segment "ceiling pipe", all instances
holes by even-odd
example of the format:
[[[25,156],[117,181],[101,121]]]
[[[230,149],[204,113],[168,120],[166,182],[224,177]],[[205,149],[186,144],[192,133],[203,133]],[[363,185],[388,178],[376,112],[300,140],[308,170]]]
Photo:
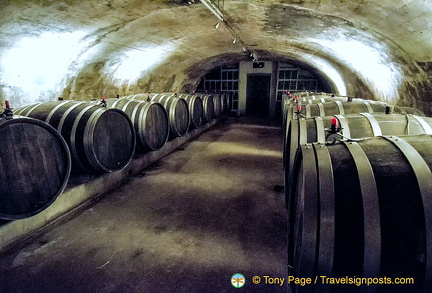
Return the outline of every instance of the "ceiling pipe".
[[[223,14],[218,7],[215,6],[211,0],[201,0],[201,3],[205,5],[209,11],[210,10],[221,22],[225,22],[225,20]]]

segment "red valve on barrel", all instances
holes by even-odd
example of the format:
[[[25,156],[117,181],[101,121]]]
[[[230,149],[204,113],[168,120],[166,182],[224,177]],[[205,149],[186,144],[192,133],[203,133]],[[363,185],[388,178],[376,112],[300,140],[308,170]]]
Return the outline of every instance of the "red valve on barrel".
[[[102,97],[100,103],[101,106],[103,107],[107,107],[107,103],[104,97]]]
[[[11,107],[10,109],[10,104],[8,100],[6,100],[5,103],[5,109],[3,113],[1,114],[5,116],[3,117],[6,117],[6,119],[12,119],[13,117],[13,113]]]
[[[331,121],[331,132],[336,132],[338,127],[338,122],[337,118],[332,118]]]

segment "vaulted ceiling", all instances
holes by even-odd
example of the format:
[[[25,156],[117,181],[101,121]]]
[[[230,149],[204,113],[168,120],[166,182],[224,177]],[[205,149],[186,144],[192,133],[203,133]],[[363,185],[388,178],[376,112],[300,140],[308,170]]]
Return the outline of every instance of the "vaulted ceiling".
[[[336,92],[418,107],[430,114],[432,43],[432,1],[426,0],[278,0],[235,0],[215,1],[223,11],[225,22],[214,28],[219,19],[202,3],[184,4],[180,1],[154,0],[66,0],[62,1],[44,0],[0,0],[0,97],[21,105],[36,101],[53,100],[60,96],[77,99],[85,99],[145,92],[193,90],[204,75],[216,66],[252,59],[249,53],[254,53],[262,60],[294,62],[312,68],[330,81]]]

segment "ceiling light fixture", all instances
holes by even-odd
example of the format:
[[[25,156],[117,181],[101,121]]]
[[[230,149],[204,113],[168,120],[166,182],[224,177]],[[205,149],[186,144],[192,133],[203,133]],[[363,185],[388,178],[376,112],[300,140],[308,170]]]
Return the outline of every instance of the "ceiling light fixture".
[[[225,24],[225,25],[232,35],[234,37],[233,44],[239,42],[242,46],[243,51],[245,52],[249,52],[248,46],[245,43],[238,35],[234,29],[227,20],[224,15],[224,12],[220,9],[218,5],[215,4],[213,0],[201,0],[200,2],[217,17],[219,21],[214,27],[217,29],[219,28],[221,22]]]

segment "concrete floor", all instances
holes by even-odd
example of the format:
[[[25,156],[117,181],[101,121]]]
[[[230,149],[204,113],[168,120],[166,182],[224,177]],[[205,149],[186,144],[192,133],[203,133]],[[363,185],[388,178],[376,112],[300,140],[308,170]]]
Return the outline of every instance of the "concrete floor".
[[[0,292],[219,292],[287,292],[286,286],[264,284],[254,285],[251,280],[253,276],[287,277],[286,244],[286,222],[283,193],[275,191],[275,185],[283,185],[282,148],[282,129],[266,120],[243,118],[229,118],[209,130],[114,190],[109,192],[81,213],[58,225],[19,248],[2,254],[0,258]],[[246,286],[237,290],[229,283],[233,273],[241,273],[246,276]]]

